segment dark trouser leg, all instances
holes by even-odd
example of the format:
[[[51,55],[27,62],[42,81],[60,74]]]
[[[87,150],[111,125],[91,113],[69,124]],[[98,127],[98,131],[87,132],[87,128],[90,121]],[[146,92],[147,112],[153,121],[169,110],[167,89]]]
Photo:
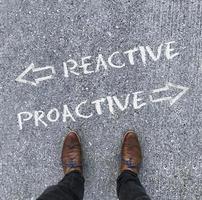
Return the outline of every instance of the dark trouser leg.
[[[84,189],[84,179],[79,172],[72,172],[70,173],[65,175],[65,177],[56,185],[50,187],[46,189],[43,193],[37,200],[81,200],[83,199]]]
[[[137,175],[131,171],[123,171],[119,177],[118,176],[117,183],[117,193],[120,200],[150,200],[149,196],[147,195],[145,190],[143,186],[141,184]]]

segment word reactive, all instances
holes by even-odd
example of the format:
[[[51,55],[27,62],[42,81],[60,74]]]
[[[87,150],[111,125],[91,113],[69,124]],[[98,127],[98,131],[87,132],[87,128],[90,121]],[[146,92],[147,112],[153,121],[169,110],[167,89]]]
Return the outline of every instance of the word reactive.
[[[174,52],[175,50],[173,46],[175,41],[170,42],[162,43],[157,47],[152,48],[149,46],[138,46],[123,52],[118,51],[114,52],[106,58],[100,53],[95,59],[91,56],[82,57],[78,63],[75,59],[70,59],[64,62],[63,61],[64,77],[70,77],[70,75],[78,76],[82,74],[89,75],[87,74],[97,73],[104,70],[109,70],[109,68],[114,68],[119,69],[125,67],[127,62],[130,65],[134,65],[136,64],[135,60],[140,58],[144,66],[149,58],[154,61],[158,61],[163,55],[168,61],[179,55],[179,52]],[[36,68],[33,63],[23,71],[15,80],[22,83],[30,84],[36,86],[41,82],[46,80],[53,79],[56,72],[53,66],[47,66],[40,68]],[[36,77],[34,81],[27,80],[25,77],[28,73],[36,74],[36,72],[40,72],[43,71],[43,76]],[[46,74],[44,77],[44,72]]]
[[[130,94],[124,95],[124,101],[122,96],[121,100],[116,96],[108,96],[92,101],[87,100],[83,101],[76,106],[73,112],[69,109],[68,105],[63,105],[63,109],[61,113],[57,108],[53,108],[46,113],[44,111],[22,112],[18,113],[18,122],[19,128],[21,131],[26,122],[34,122],[35,126],[39,126],[40,124],[46,127],[48,126],[48,123],[53,123],[59,121],[57,120],[62,120],[64,123],[70,120],[74,122],[76,121],[76,117],[87,119],[93,117],[94,113],[98,115],[103,115],[103,107],[107,107],[109,111],[112,115],[115,114],[115,109],[119,109],[121,111],[125,111],[130,105],[129,101],[135,110],[139,109],[147,105],[146,100],[145,102],[144,98],[147,94],[149,98],[148,98],[151,103],[156,103],[165,101],[169,101],[170,105],[172,105],[187,92],[188,88],[170,83],[166,83],[165,87],[152,90],[150,92],[138,91]],[[178,89],[177,95],[169,96],[168,93],[172,92]],[[122,100],[124,103],[121,103]],[[95,112],[91,111],[94,110]],[[163,92],[163,97],[162,95]]]
[[[147,53],[152,60],[155,61],[159,60],[162,54],[162,51],[164,51],[164,56],[165,54],[166,59],[170,60],[171,59],[178,55],[180,53],[173,53],[174,49],[170,45],[176,42],[173,41],[171,42],[165,43],[160,44],[157,49],[157,53],[154,53],[151,47],[149,46],[143,46],[135,47],[122,53],[118,51],[114,52],[106,59],[105,60],[102,54],[98,54],[96,58],[96,63],[95,68],[94,70],[90,69],[92,65],[91,58],[92,60],[91,56],[83,57],[81,59],[81,65],[78,65],[77,61],[76,61],[72,59],[67,60],[69,61],[63,62],[64,70],[64,76],[69,78],[69,74],[80,75],[78,71],[77,70],[81,68],[84,75],[85,74],[90,74],[95,72],[99,72],[102,67],[105,70],[107,70],[109,66],[113,68],[122,68],[126,66],[125,62],[122,62],[116,65],[115,58],[119,61],[120,61],[122,56],[125,55],[127,56],[129,61],[130,65],[135,65],[135,59],[134,57],[136,53],[141,59],[143,64],[145,65],[147,60]]]

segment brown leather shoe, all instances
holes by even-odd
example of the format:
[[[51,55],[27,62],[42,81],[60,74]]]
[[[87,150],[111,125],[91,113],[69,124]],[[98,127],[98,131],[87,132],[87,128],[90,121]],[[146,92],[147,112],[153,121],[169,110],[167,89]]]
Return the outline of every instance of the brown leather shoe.
[[[125,133],[123,139],[121,151],[121,161],[120,172],[122,172],[126,170],[129,170],[137,174],[139,173],[139,166],[142,160],[142,157],[140,145],[138,140],[138,136],[132,131],[129,131]]]
[[[76,132],[71,131],[71,132],[68,133],[64,141],[61,158],[64,172],[65,174],[69,173],[73,171],[77,171],[81,173],[82,173],[82,168],[81,151],[81,145],[80,140]]]

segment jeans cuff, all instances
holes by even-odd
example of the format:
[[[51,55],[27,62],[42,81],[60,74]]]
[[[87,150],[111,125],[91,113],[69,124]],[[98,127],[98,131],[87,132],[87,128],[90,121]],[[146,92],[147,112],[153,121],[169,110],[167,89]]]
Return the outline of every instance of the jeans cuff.
[[[119,180],[127,174],[129,174],[135,177],[138,177],[138,175],[132,171],[130,170],[124,170],[119,176],[117,180],[119,181]]]
[[[77,171],[74,171],[70,172],[64,175],[66,176],[63,177],[66,177],[74,175],[78,175],[82,177],[83,179],[83,174],[82,176],[81,172]]]

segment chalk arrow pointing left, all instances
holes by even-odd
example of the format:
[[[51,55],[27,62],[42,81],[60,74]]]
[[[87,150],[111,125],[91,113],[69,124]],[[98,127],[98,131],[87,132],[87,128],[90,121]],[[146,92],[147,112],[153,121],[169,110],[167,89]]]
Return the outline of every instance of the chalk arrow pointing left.
[[[177,85],[169,82],[165,85],[166,86],[161,88],[155,89],[151,92],[152,94],[150,95],[149,96],[151,102],[156,102],[169,101],[171,106],[187,92],[189,88],[179,85]],[[153,94],[162,92],[175,90],[177,89],[181,91],[175,96],[171,97],[172,96],[162,97],[157,99],[153,99],[155,98],[151,95]]]
[[[36,85],[43,81],[47,80],[52,79],[54,74],[55,74],[55,70],[53,66],[49,66],[38,68],[37,69],[33,63],[31,63],[15,80],[22,83],[34,85],[32,86],[38,86]],[[34,79],[34,81],[27,80],[23,77],[29,73],[33,73],[38,72],[40,71],[51,71],[51,75],[49,75],[41,77]]]

